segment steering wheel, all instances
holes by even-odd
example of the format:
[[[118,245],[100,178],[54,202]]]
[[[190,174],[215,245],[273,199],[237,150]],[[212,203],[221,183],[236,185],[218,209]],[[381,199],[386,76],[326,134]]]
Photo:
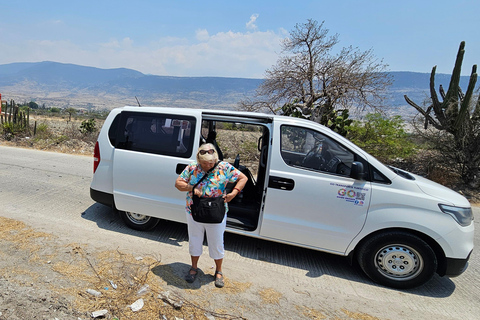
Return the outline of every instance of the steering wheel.
[[[304,159],[302,161],[302,165],[313,168],[314,166],[317,170],[323,163],[323,159],[319,154],[320,150],[320,146],[314,146],[306,155]]]
[[[325,166],[325,171],[332,172],[332,173],[336,173],[337,168],[340,163],[342,163],[342,161],[336,156],[334,156]]]

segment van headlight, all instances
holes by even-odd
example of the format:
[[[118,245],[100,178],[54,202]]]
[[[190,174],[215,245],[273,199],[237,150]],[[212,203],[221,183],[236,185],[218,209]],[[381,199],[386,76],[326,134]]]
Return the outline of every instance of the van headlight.
[[[442,212],[448,214],[454,218],[460,225],[465,227],[470,225],[472,223],[473,219],[473,213],[471,207],[467,208],[451,206],[442,204],[438,204]]]

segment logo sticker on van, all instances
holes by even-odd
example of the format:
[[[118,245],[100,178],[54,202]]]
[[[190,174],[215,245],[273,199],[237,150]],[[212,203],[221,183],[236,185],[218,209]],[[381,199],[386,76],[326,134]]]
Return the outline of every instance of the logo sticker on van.
[[[348,189],[346,188],[342,188],[338,189],[337,194],[337,198],[340,199],[347,201],[345,202],[350,202],[358,206],[363,206],[365,203],[365,199],[366,193],[364,192],[355,191],[355,190],[348,187]],[[362,187],[361,191],[368,191],[368,189],[363,189]]]

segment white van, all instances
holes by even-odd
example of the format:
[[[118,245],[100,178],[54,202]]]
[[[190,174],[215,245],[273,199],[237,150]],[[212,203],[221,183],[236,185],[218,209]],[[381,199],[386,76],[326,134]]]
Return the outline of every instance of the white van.
[[[94,164],[94,175],[90,190],[92,199],[118,210],[126,224],[134,229],[143,230],[153,228],[163,219],[186,223],[185,195],[174,187],[175,180],[186,165],[195,160],[196,151],[202,142],[213,142],[217,147],[221,158],[239,168],[249,179],[241,194],[230,203],[226,231],[323,251],[356,259],[366,274],[379,284],[399,288],[409,288],[423,284],[431,278],[435,272],[442,276],[457,276],[464,271],[473,248],[474,231],[473,216],[469,202],[462,196],[449,189],[421,177],[383,164],[343,137],[321,125],[302,119],[255,113],[175,108],[125,107],[112,110],[104,124],[95,147]]]

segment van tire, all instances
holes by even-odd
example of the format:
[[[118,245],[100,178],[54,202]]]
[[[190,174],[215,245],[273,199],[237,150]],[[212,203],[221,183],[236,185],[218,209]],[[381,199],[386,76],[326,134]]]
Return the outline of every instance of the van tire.
[[[419,286],[430,280],[436,271],[438,265],[437,258],[433,250],[426,242],[416,235],[401,231],[391,231],[374,235],[363,243],[358,252],[357,257],[358,262],[364,273],[374,281],[382,285],[399,289],[406,289]]]
[[[152,229],[159,223],[159,219],[152,217],[131,212],[119,211],[120,216],[126,225],[130,228],[141,231],[147,231]]]

